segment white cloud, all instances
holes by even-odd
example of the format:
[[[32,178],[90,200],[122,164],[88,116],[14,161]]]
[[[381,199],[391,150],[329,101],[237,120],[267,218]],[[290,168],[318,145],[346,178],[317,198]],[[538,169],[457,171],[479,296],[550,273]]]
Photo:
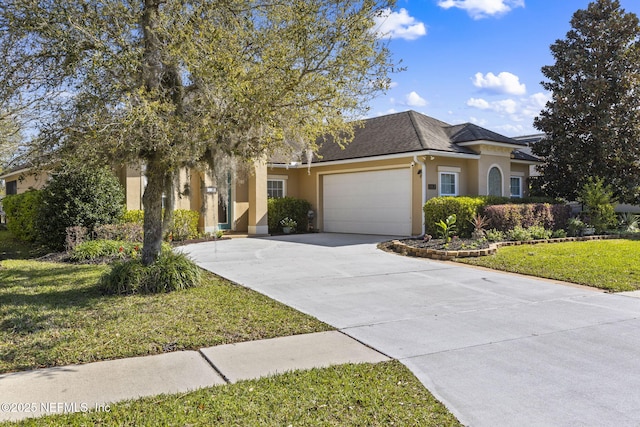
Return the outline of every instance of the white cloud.
[[[498,101],[492,103],[492,107],[495,111],[499,113],[503,113],[513,115],[517,112],[518,108],[518,104],[515,100],[511,99],[502,100]]]
[[[506,117],[515,122],[530,121],[536,117],[545,106],[550,97],[550,93],[537,93],[530,96],[517,99],[511,99],[511,98],[490,102],[480,98],[471,98],[467,101],[466,105],[473,108],[486,111],[492,111]]]
[[[485,100],[480,98],[480,99],[476,98],[472,98],[467,101],[467,105],[476,108],[483,110],[490,109],[491,105]]]
[[[380,112],[377,113],[377,116],[381,116],[393,114],[397,113],[397,110],[396,110],[392,108],[386,111]]]
[[[445,9],[456,8],[464,10],[474,19],[481,19],[493,16],[499,16],[507,13],[517,7],[524,7],[525,3],[524,0],[440,0],[437,5]]]
[[[395,81],[391,81],[389,85],[390,90],[391,89],[396,87],[400,84],[399,83]]]
[[[520,82],[518,76],[508,72],[500,72],[497,76],[490,72],[485,75],[479,72],[475,74],[473,81],[474,86],[493,92],[514,95],[524,95],[526,92],[526,85]]]
[[[518,124],[519,125],[509,124],[504,125],[495,127],[495,130],[507,136],[512,135],[510,136],[515,136],[533,133],[533,130],[525,127],[525,126]]]
[[[486,120],[477,118],[473,116],[471,116],[469,120],[470,122],[479,126],[486,126],[487,122]]]
[[[380,37],[384,38],[388,37],[392,39],[399,38],[407,40],[414,40],[427,34],[425,25],[421,22],[417,21],[414,17],[410,16],[406,9],[402,8],[397,12],[393,12],[389,9],[384,10],[380,16],[374,18],[375,26],[374,31]]]
[[[427,105],[427,101],[423,98],[417,93],[417,92],[413,91],[406,95],[405,100],[406,98],[406,105],[413,107],[423,107]]]

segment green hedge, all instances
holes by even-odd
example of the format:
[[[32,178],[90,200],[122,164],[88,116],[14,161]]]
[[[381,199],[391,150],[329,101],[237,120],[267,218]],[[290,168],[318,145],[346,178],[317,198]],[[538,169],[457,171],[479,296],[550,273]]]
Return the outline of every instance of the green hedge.
[[[510,204],[486,206],[483,213],[486,217],[491,228],[506,232],[514,229],[518,227],[525,229],[535,226],[540,226],[550,230],[557,230],[565,228],[571,213],[571,209],[569,205],[553,205],[545,203],[534,203],[530,204]]]
[[[292,197],[285,197],[283,198],[272,198],[268,199],[268,225],[270,233],[282,231],[280,223],[281,220],[287,217],[293,219],[297,222],[297,226],[296,230],[301,231],[306,231],[308,228],[308,219],[307,215],[309,210],[311,210],[311,203],[305,200]]]
[[[477,214],[483,214],[492,206],[498,205],[513,206],[511,210],[519,212],[524,211],[538,212],[541,208],[550,219],[549,222],[554,225],[554,229],[562,228],[566,224],[568,208],[561,200],[543,197],[512,198],[495,196],[479,196],[473,197],[460,196],[456,197],[438,197],[430,199],[423,207],[426,233],[435,236],[437,232],[436,222],[445,221],[449,215],[455,214],[457,218],[456,226],[461,237],[470,237],[474,228],[469,221]],[[531,221],[530,225],[526,220],[524,226],[537,225],[539,221]],[[521,220],[513,222],[512,226],[523,225]],[[507,231],[509,228],[502,231]]]
[[[15,195],[9,195],[2,199],[3,208],[6,212],[7,228],[15,238],[28,242],[34,242],[41,236],[37,227],[37,219],[41,196],[41,192],[37,190],[31,190],[24,193]]]
[[[199,236],[198,228],[199,220],[199,212],[186,209],[176,209],[173,213],[173,223],[167,231],[166,234],[172,236],[172,240],[179,241],[196,238]],[[143,225],[144,221],[144,210],[127,210],[122,217],[122,222]]]
[[[448,216],[455,214],[457,219],[456,224],[461,237],[470,237],[473,230],[473,226],[469,221],[476,215],[480,208],[484,206],[485,202],[482,198],[474,197],[438,197],[428,200],[423,207],[425,222],[426,233],[434,236],[437,235],[437,228],[435,224],[440,221],[446,221]]]

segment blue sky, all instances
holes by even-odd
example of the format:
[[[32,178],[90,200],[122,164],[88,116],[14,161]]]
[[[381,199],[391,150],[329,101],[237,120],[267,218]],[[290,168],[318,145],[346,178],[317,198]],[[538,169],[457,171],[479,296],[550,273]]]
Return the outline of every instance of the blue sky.
[[[398,0],[395,9],[379,22],[379,29],[390,37],[389,45],[395,61],[401,60],[406,71],[391,75],[393,88],[370,103],[370,117],[412,109],[451,124],[471,122],[508,136],[517,136],[538,133],[533,126],[533,118],[541,111],[549,96],[539,84],[544,78],[540,70],[542,66],[555,63],[550,51],[550,45],[558,39],[563,39],[570,28],[570,21],[575,10],[588,8],[589,0]],[[620,0],[622,8],[640,16],[640,0]]]

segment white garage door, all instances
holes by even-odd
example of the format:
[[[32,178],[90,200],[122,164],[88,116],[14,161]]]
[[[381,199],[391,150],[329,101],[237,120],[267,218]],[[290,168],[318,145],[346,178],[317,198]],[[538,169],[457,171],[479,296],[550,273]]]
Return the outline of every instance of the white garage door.
[[[323,218],[325,232],[334,232],[368,234],[407,236],[411,235],[411,177],[410,168],[378,171],[324,175],[323,180]]]

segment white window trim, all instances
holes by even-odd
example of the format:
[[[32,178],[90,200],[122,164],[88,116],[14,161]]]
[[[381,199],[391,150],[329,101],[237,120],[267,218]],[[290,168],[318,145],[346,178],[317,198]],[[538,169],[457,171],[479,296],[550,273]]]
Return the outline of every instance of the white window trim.
[[[283,198],[287,196],[287,177],[285,176],[268,176],[267,181],[267,182],[272,181],[282,182],[282,192],[283,192],[282,196]]]
[[[510,178],[509,186],[510,192],[510,197],[515,198],[522,198],[523,196],[523,176],[517,175],[511,175]],[[519,195],[513,195],[511,192],[511,179],[518,179],[519,185]]]
[[[489,195],[490,189],[490,183],[489,179],[490,173],[493,168],[497,168],[500,173],[501,181],[501,192],[500,196],[504,196],[505,192],[505,187],[504,183],[505,175],[501,167],[497,164],[493,164],[488,168],[487,173],[487,181],[486,194]]]
[[[441,171],[439,166],[438,179],[438,192],[439,196],[458,196],[459,192],[459,171]],[[452,194],[442,192],[442,175],[454,175],[454,193]],[[450,168],[453,169],[455,168]]]

